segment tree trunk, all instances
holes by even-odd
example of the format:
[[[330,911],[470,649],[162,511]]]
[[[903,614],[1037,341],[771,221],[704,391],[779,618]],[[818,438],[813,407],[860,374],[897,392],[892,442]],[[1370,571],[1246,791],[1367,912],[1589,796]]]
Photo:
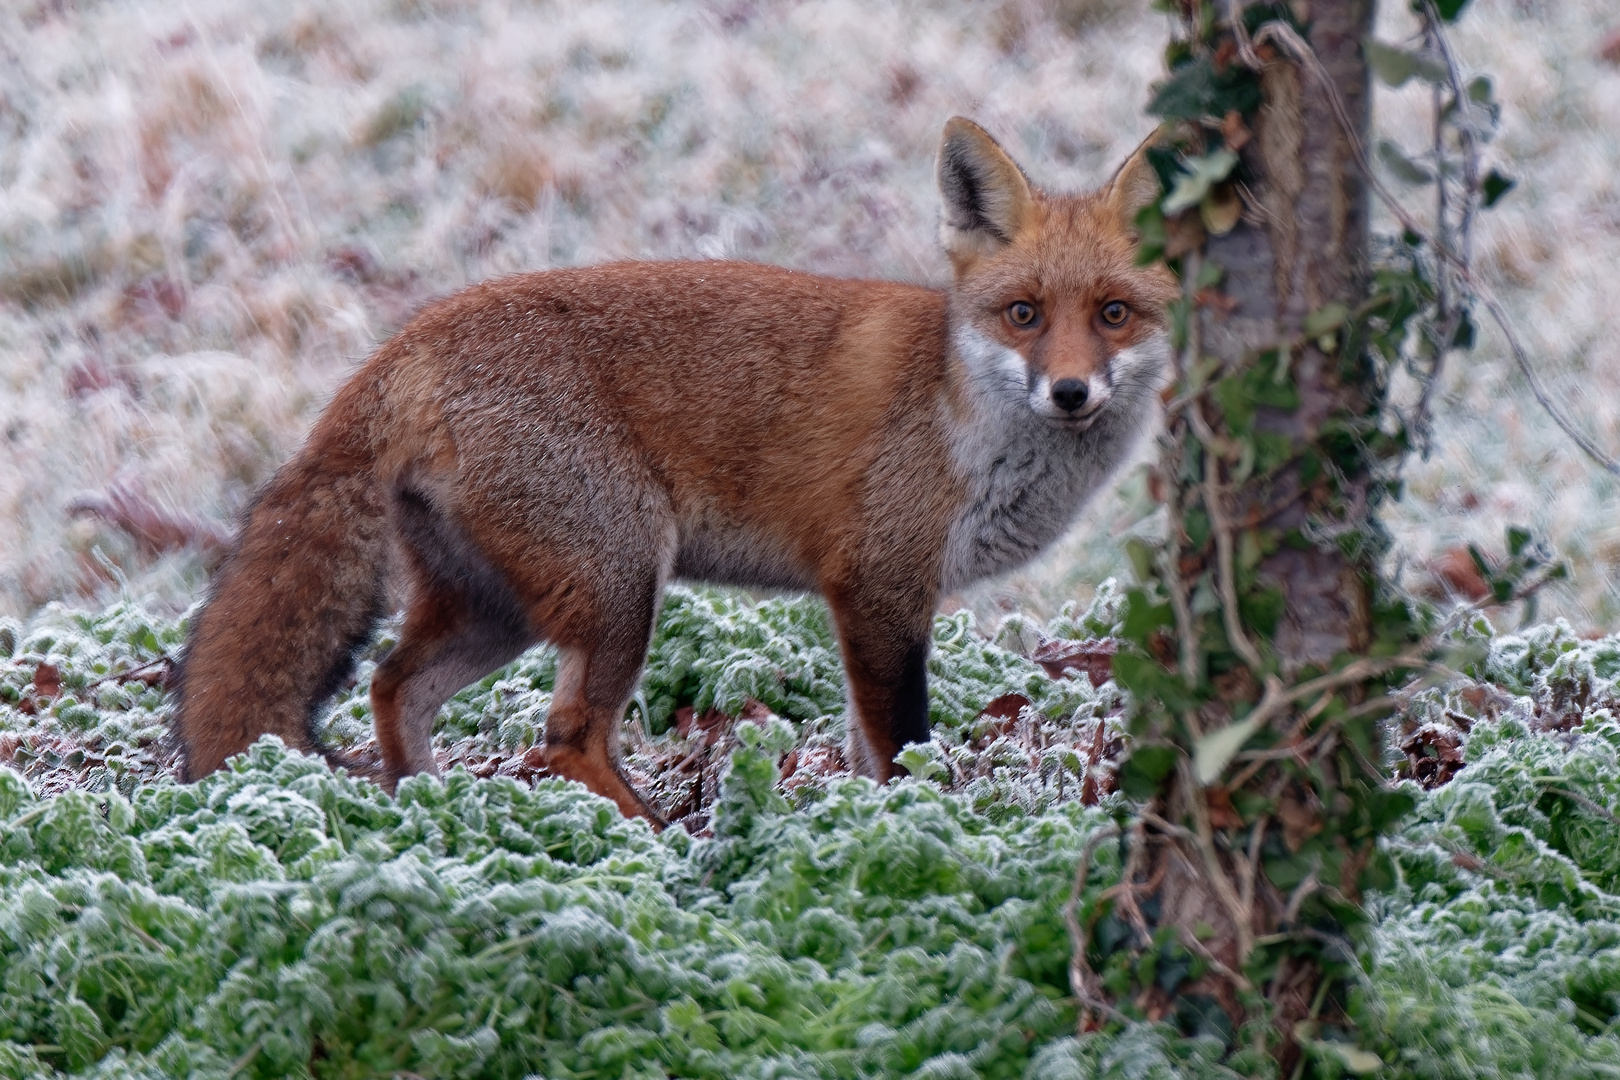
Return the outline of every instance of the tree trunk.
[[[1124,789],[1146,807],[1124,834],[1126,880],[1089,914],[1081,992],[1095,1025],[1110,1008],[1226,1037],[1234,1066],[1262,1067],[1268,1055],[1290,1076],[1304,1053],[1354,1055],[1353,1045],[1323,1039],[1322,1030],[1349,1026],[1345,989],[1357,951],[1361,889],[1377,877],[1376,840],[1406,804],[1379,776],[1381,693],[1398,671],[1384,659],[1416,636],[1403,608],[1382,601],[1376,575],[1385,540],[1372,513],[1384,490],[1377,461],[1391,449],[1379,430],[1382,383],[1365,349],[1368,290],[1368,198],[1355,158],[1367,129],[1369,85],[1361,44],[1372,28],[1373,0],[1218,6],[1242,11],[1248,30],[1199,21],[1204,4],[1191,0],[1185,37],[1171,46],[1172,74],[1153,100],[1175,146],[1159,158],[1170,195],[1142,224],[1145,245],[1158,248],[1183,277],[1178,369],[1159,469],[1168,515],[1164,546],[1135,553],[1142,586],[1132,591],[1125,630],[1138,646],[1116,660],[1117,676],[1134,692],[1133,751],[1123,770]],[[1306,44],[1321,61],[1317,70],[1300,51]]]

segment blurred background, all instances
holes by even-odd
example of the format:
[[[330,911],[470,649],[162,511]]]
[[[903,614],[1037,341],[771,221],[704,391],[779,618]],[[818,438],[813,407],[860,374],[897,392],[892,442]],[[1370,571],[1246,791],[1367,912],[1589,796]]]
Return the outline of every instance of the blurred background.
[[[956,112],[978,118],[1049,188],[1096,186],[1153,127],[1144,111],[1169,24],[1138,0],[933,0],[929,2],[335,0],[316,4],[226,0],[13,0],[0,13],[0,614],[22,614],[53,600],[96,605],[123,594],[178,611],[198,598],[235,514],[298,440],[342,377],[426,300],[490,275],[621,258],[737,256],[836,274],[944,282],[931,164],[941,123]],[[1476,230],[1476,265],[1504,298],[1554,393],[1601,444],[1620,453],[1620,44],[1614,0],[1476,0],[1452,38],[1466,71],[1489,74],[1505,112],[1488,160],[1519,182]],[[1620,627],[1620,481],[1590,464],[1539,410],[1490,326],[1476,349],[1449,364],[1430,458],[1409,463],[1407,498],[1387,511],[1401,582],[1420,588],[1468,541],[1499,551],[1506,523],[1536,526],[1573,565],[1573,579],[1541,607],[1584,631]],[[1159,527],[1148,494],[1149,444],[1064,542],[1037,565],[959,599],[986,617],[1017,606],[1045,614],[1123,569],[1122,536]],[[1416,82],[1376,95],[1378,133],[1418,154],[1428,142],[1429,89]],[[1378,35],[1398,43],[1415,31],[1403,4],[1386,3]],[[1431,196],[1388,180],[1421,213]]]

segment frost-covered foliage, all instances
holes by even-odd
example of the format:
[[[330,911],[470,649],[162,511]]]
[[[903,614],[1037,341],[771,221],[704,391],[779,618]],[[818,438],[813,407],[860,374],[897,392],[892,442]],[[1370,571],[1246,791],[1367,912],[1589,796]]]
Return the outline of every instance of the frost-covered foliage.
[[[173,755],[164,738],[167,713],[159,683],[178,652],[185,625],[123,602],[95,615],[51,606],[26,622],[0,618],[0,756],[54,789],[69,784],[97,789],[116,782],[127,795],[138,781],[157,778]],[[981,804],[1033,807],[1058,796],[1059,775],[1067,771],[1061,794],[1076,797],[1084,766],[1073,745],[1087,737],[1120,712],[1121,694],[1110,682],[1098,689],[1085,679],[1054,679],[1016,649],[1043,636],[1106,635],[1118,617],[1119,590],[1105,582],[1090,607],[1067,606],[1049,625],[1016,616],[1002,626],[1004,647],[981,636],[967,610],[937,618],[930,667],[930,709],[936,744],[921,750],[946,773],[974,783]],[[844,738],[842,664],[825,604],[810,598],[749,599],[739,594],[674,587],[666,595],[640,688],[631,706],[626,740],[631,770],[655,785],[669,747],[688,745],[669,731],[676,708],[738,717],[754,706],[802,724],[800,742],[836,749]],[[443,763],[519,752],[541,741],[557,675],[555,652],[541,647],[459,693],[440,711],[434,737]],[[378,659],[393,643],[396,623],[386,623],[357,668],[355,682],[341,693],[318,725],[324,741],[339,749],[365,748],[371,738],[369,684]],[[1023,723],[980,714],[986,703],[1015,694],[1031,703]],[[1042,783],[1025,784],[1033,753]]]
[[[531,790],[508,779],[407,780],[395,800],[266,742],[232,768],[189,788],[166,783],[141,788],[134,798],[76,792],[37,802],[13,772],[0,773],[0,1075],[29,1076],[54,1067],[79,1075],[366,1076],[404,1071],[426,1076],[685,1077],[1033,1076],[1031,1060],[1061,1041],[1074,1020],[1066,996],[1067,943],[1059,911],[1080,846],[1105,817],[1079,806],[999,827],[922,783],[880,791],[867,782],[843,781],[807,812],[791,813],[749,780],[775,770],[764,749],[744,747],[716,841],[693,842],[677,829],[662,840],[574,786],[545,780]]]
[[[804,720],[839,712],[844,704],[841,664],[826,605],[809,597],[785,597],[752,604],[732,594],[674,589],[666,599],[649,655],[639,700],[650,732],[667,731],[676,708],[688,704],[699,713],[712,709],[740,716],[749,699],[759,700],[779,716]]]
[[[164,767],[163,739],[168,709],[160,683],[167,669],[164,660],[179,650],[183,626],[131,604],[121,603],[98,613],[82,613],[52,605],[26,623],[0,616],[0,760],[34,773],[53,792],[68,783],[97,790],[121,780],[126,791],[141,779],[153,779]]]
[[[1217,1044],[1144,1020],[1075,1038],[1063,910],[1080,850],[1119,806],[1060,796],[1042,755],[1094,731],[1120,701],[1112,683],[1051,679],[1017,652],[1042,634],[1090,637],[1113,627],[1116,591],[1103,587],[1095,604],[1043,624],[1015,617],[987,640],[963,613],[938,620],[934,661],[936,739],[912,764],[932,777],[882,789],[829,772],[808,785],[782,781],[784,761],[836,738],[842,700],[825,612],[812,604],[673,590],[642,693],[627,722],[635,763],[703,740],[647,730],[677,710],[764,702],[783,719],[736,723],[724,745],[733,749],[706,839],[673,828],[660,838],[572,785],[452,772],[405,782],[396,798],[267,742],[223,772],[187,788],[164,776],[155,745],[165,710],[137,675],[177,644],[180,628],[123,604],[95,616],[58,609],[0,625],[0,737],[20,773],[0,769],[0,1076],[265,1076],[826,1077],[1225,1078]],[[1400,723],[1415,731],[1449,724],[1467,760],[1449,783],[1426,791],[1390,844],[1398,879],[1369,900],[1373,946],[1355,1013],[1388,1078],[1614,1077],[1620,1065],[1620,734],[1620,637],[1586,640],[1557,624],[1499,636],[1478,625],[1469,681],[1419,694]],[[439,748],[496,744],[543,725],[551,661],[538,651],[464,694],[440,720]],[[1095,918],[1120,867],[1113,841],[1097,846],[1079,913]],[[363,736],[362,680],[328,725]],[[984,704],[1016,692],[1032,703],[1013,718],[979,714]],[[962,775],[968,755],[987,760],[984,774]],[[39,751],[98,758],[49,764]]]
[[[1620,1072],[1620,1042],[1614,1035],[1620,1012],[1620,901],[1615,870],[1620,843],[1620,725],[1607,716],[1569,735],[1533,732],[1517,719],[1481,720],[1466,741],[1468,763],[1457,778],[1426,797],[1393,845],[1402,877],[1398,887],[1373,902],[1378,915],[1377,962],[1371,975],[1385,1023],[1385,1038],[1414,1076],[1429,1077],[1611,1077]]]
[[[1460,743],[1466,762],[1451,781],[1426,795],[1391,845],[1401,877],[1397,886],[1371,902],[1378,926],[1371,996],[1380,1008],[1386,1049],[1419,1077],[1613,1077],[1620,1068],[1620,856],[1620,636],[1582,640],[1561,622],[1492,638],[1483,622],[1471,630],[1484,655],[1469,669],[1476,681],[1422,694],[1403,722],[1421,734],[1448,727]]]

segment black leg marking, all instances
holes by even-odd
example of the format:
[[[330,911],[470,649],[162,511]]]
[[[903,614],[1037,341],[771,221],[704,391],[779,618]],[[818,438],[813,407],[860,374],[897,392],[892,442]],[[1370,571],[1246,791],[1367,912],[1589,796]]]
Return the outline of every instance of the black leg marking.
[[[910,644],[901,662],[898,682],[895,688],[891,732],[895,745],[902,748],[909,743],[927,742],[931,737],[928,710],[927,665],[930,643],[926,640]]]

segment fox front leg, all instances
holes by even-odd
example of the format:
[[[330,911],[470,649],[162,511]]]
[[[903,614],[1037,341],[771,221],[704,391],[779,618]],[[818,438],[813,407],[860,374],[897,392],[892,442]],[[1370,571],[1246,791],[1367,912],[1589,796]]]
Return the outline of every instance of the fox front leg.
[[[928,717],[927,670],[933,598],[908,597],[909,603],[894,605],[895,597],[885,597],[883,602],[875,602],[868,596],[855,603],[852,598],[834,594],[829,596],[841,645],[849,693],[848,756],[853,772],[884,782],[905,771],[894,760],[906,744],[926,742],[931,738]]]

